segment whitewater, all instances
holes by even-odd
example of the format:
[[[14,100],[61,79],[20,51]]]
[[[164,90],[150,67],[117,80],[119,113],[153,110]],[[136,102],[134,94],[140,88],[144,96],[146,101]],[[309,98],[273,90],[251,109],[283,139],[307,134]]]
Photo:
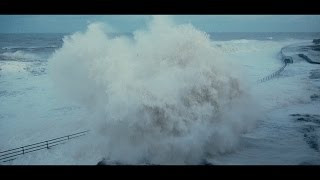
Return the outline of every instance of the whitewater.
[[[90,130],[89,134],[54,148],[30,153],[3,164],[66,164],[77,165],[84,164],[95,165],[102,160],[106,164],[320,164],[319,147],[310,145],[310,139],[315,145],[319,143],[319,130],[317,122],[304,122],[297,120],[296,115],[308,115],[314,117],[319,114],[319,99],[310,97],[318,97],[320,86],[318,78],[310,78],[311,74],[319,71],[319,67],[299,59],[286,67],[279,77],[263,83],[256,82],[283,66],[279,52],[281,48],[291,44],[305,42],[307,40],[295,39],[275,40],[269,37],[265,40],[215,40],[214,36],[199,30],[190,24],[176,24],[168,18],[154,17],[145,28],[136,30],[131,37],[123,35],[110,35],[115,31],[105,24],[99,23],[90,24],[86,31],[64,36],[62,46],[45,45],[43,49],[56,49],[48,55],[35,53],[37,47],[27,49],[19,47],[4,47],[0,57],[0,151],[34,143],[84,130]]]

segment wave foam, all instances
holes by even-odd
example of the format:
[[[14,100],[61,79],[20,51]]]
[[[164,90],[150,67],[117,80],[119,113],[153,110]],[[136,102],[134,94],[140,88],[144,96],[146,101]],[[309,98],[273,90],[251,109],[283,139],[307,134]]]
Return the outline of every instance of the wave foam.
[[[0,54],[0,60],[15,61],[36,61],[40,59],[36,54],[24,52],[25,51],[18,51],[14,52],[7,52]]]
[[[27,47],[21,46],[13,46],[3,47],[0,49],[5,50],[30,50],[45,49],[59,48],[58,47],[57,45],[49,45],[47,46],[31,46]]]
[[[240,73],[223,58],[219,48],[212,46],[207,34],[196,29],[191,25],[175,25],[169,18],[155,16],[146,29],[139,30],[134,33],[133,39],[124,36],[112,37],[108,36],[101,24],[95,23],[90,25],[85,33],[79,32],[65,38],[62,48],[56,51],[49,60],[49,72],[57,85],[67,97],[80,103],[88,108],[88,122],[97,136],[91,143],[90,148],[103,148],[101,156],[128,164],[150,163],[157,164],[200,164],[205,157],[227,152],[234,150],[237,146],[240,135],[253,127],[256,115],[252,109],[257,109],[248,94]]]

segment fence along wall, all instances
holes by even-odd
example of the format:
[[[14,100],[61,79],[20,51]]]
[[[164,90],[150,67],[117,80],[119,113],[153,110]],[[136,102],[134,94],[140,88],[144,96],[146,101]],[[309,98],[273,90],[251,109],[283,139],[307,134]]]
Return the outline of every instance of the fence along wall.
[[[49,149],[54,146],[65,143],[69,140],[72,139],[82,136],[86,135],[89,131],[87,130],[88,131],[84,131],[69,135],[68,135],[61,137],[52,139],[45,141],[24,146],[17,148],[12,149],[0,152],[0,162],[7,162],[15,159],[19,156],[32,152],[37,151],[44,149]]]
[[[284,64],[280,69],[273,73],[265,77],[258,81],[260,83],[270,80],[280,75],[280,74],[285,68],[288,64],[292,64],[293,62],[293,58],[289,56],[286,56],[283,51],[286,48],[290,46],[290,45],[282,48],[281,48],[280,52],[281,58]]]

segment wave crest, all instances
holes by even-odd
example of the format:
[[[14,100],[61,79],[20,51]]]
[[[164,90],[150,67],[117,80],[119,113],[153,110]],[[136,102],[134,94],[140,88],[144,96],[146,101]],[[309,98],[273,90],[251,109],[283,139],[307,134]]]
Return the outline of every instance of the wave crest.
[[[90,147],[103,147],[101,156],[128,164],[150,163],[159,164],[194,164],[201,163],[204,157],[231,151],[237,146],[240,135],[252,127],[254,123],[256,114],[250,110],[252,103],[239,73],[224,60],[218,48],[212,46],[207,34],[196,29],[191,25],[175,25],[170,19],[163,17],[154,17],[146,29],[135,32],[133,39],[123,36],[109,37],[100,24],[91,24],[86,32],[74,34],[65,38],[62,48],[56,51],[49,61],[50,73],[57,84],[68,97],[87,107],[89,111],[89,123],[97,134],[94,143]]]
[[[7,52],[0,54],[0,60],[13,61],[21,61],[25,62],[32,61],[36,61],[40,60],[39,56],[36,55],[36,54],[24,52],[25,51],[17,51],[15,52]]]

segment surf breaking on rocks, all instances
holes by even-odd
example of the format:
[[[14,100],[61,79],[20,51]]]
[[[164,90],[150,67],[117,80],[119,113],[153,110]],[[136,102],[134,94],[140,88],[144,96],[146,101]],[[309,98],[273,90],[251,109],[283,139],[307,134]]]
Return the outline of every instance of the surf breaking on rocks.
[[[212,46],[209,35],[188,24],[175,24],[169,17],[155,16],[147,24],[147,28],[135,31],[132,38],[125,36],[109,36],[110,28],[104,24],[98,23],[90,24],[85,32],[78,32],[64,38],[62,47],[53,54],[49,61],[49,72],[56,86],[68,100],[74,101],[87,108],[88,114],[83,119],[95,134],[94,141],[88,143],[87,148],[97,148],[96,152],[110,161],[115,161],[127,164],[141,164],[145,163],[160,164],[199,164],[207,157],[232,151],[238,146],[240,135],[254,127],[258,112],[258,108],[252,99],[242,73],[237,68],[224,58],[218,47]]]

